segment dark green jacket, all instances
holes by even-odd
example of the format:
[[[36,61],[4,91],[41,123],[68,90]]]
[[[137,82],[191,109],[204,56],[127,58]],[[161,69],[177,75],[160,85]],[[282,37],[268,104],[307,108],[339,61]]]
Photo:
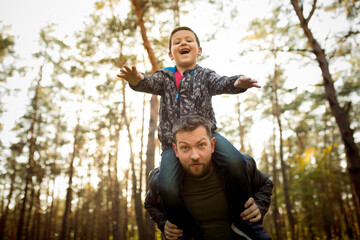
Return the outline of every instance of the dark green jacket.
[[[251,187],[251,194],[261,213],[262,219],[270,207],[270,198],[272,194],[273,183],[271,181],[266,175],[257,169],[256,164],[253,158],[247,154],[243,154],[246,160],[246,169]],[[158,228],[163,232],[164,230],[165,223],[167,219],[162,207],[161,200],[157,192],[157,181],[159,172],[159,168],[156,168],[150,172],[149,179],[149,190],[147,193],[145,201],[145,207],[153,221],[157,223]],[[184,239],[191,239],[193,236],[195,240],[201,233],[201,227],[190,213],[184,203],[182,211],[183,215],[181,216],[182,222],[182,229],[184,233]],[[219,166],[215,166],[215,169],[219,174],[222,181],[225,194],[229,203],[232,221],[234,222],[238,220],[240,216],[239,207],[231,201],[232,197],[229,195],[238,193],[229,193],[229,186],[228,182],[232,180],[228,178],[227,170]]]

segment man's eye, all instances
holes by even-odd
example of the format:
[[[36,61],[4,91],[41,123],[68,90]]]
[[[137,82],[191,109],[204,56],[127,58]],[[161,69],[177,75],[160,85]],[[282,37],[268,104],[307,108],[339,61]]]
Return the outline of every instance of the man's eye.
[[[186,146],[182,146],[181,149],[183,150],[187,150],[189,148]]]
[[[205,145],[206,144],[202,143],[200,144],[199,145],[200,149],[201,148],[205,147]]]

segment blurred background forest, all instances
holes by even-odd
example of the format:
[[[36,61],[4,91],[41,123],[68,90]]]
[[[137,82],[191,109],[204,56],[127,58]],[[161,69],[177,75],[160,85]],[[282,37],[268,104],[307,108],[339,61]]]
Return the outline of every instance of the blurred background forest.
[[[133,92],[123,80],[115,78],[123,64],[135,64],[143,72],[151,73],[161,68],[174,65],[168,57],[168,35],[175,26],[186,25],[194,29],[199,35],[204,54],[198,63],[223,75],[243,74],[257,79],[262,86],[260,90],[251,89],[238,96],[218,96],[213,99],[219,130],[225,136],[240,150],[254,156],[259,169],[266,173],[274,183],[272,203],[263,224],[274,239],[360,239],[360,153],[360,0],[283,0],[275,1],[225,0],[101,0],[89,2],[91,11],[74,32],[61,31],[61,25],[49,23],[37,29],[37,42],[31,50],[30,58],[25,59],[17,43],[19,38],[12,32],[11,22],[0,21],[0,153],[0,240],[11,239],[23,240],[72,239],[161,239],[161,235],[142,206],[147,189],[147,174],[158,165],[161,151],[157,135],[159,97]],[[24,19],[24,25],[31,25],[32,19]],[[0,1],[0,7],[7,5],[6,1]]]

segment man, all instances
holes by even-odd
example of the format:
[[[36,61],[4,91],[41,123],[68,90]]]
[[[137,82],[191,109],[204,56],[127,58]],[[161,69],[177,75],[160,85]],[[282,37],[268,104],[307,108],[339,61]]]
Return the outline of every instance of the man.
[[[244,206],[238,207],[236,195],[229,187],[228,169],[224,166],[216,166],[212,160],[216,139],[211,137],[211,123],[204,118],[194,115],[190,115],[180,119],[173,127],[173,147],[182,167],[182,184],[179,188],[181,193],[178,200],[182,203],[177,216],[164,213],[157,191],[157,182],[159,169],[155,169],[150,173],[149,182],[149,189],[145,201],[145,207],[167,239],[210,239],[271,239],[260,224],[270,204],[271,191],[273,186],[270,180],[261,172],[257,170],[254,160],[246,154],[246,172],[249,179],[252,195]],[[244,211],[238,211],[243,207]]]

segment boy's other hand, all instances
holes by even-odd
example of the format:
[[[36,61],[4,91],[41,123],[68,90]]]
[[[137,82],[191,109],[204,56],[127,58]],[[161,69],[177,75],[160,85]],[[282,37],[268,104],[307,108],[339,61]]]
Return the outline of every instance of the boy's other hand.
[[[120,70],[121,73],[117,75],[117,77],[122,78],[129,82],[130,84],[134,86],[138,85],[139,82],[144,79],[144,76],[140,73],[137,71],[136,66],[132,66],[131,69],[129,66],[125,65]]]
[[[252,88],[252,87],[261,88],[261,86],[256,83],[259,83],[255,80],[248,77],[242,76],[241,76],[235,81],[234,86],[237,87],[245,89]]]

